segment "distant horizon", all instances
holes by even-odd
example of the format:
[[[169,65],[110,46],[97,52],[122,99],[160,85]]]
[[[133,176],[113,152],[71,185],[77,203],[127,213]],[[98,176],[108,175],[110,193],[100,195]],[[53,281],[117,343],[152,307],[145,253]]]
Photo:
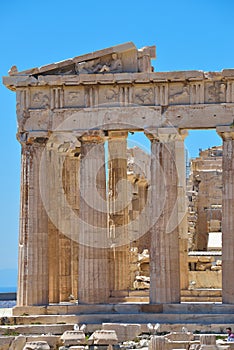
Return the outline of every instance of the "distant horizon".
[[[11,286],[7,287],[0,287],[0,293],[13,293],[17,292],[17,286]]]

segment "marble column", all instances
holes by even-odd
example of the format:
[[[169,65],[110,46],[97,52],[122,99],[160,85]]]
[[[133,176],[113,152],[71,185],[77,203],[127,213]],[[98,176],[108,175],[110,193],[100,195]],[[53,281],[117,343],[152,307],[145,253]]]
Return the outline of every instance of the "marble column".
[[[19,248],[19,262],[17,306],[44,305],[48,304],[49,285],[48,272],[48,219],[47,214],[42,202],[40,191],[40,184],[39,179],[40,175],[40,171],[43,171],[40,166],[41,157],[44,150],[47,139],[41,138],[30,139],[31,143],[22,143],[21,187],[20,227]],[[43,183],[42,186],[47,186],[47,183]]]
[[[223,141],[223,179],[222,202],[222,302],[228,304],[234,304],[234,281],[232,277],[233,273],[234,263],[234,132],[232,127],[218,127],[217,130],[218,134],[222,137]]]
[[[180,139],[180,135],[178,131],[173,128],[167,128],[156,130],[147,135],[151,141],[151,211],[150,216],[152,221],[151,232],[150,263],[150,304],[161,303],[180,303],[180,277],[179,244],[178,211],[178,175],[176,163],[176,140]]]
[[[107,242],[108,238],[107,219],[106,184],[105,157],[104,140],[105,142],[104,134],[98,131],[90,132],[80,136],[81,146],[80,169],[80,218],[79,251],[79,268],[78,272],[79,278],[79,283],[78,300],[80,304],[92,304],[107,303],[109,296],[109,286],[108,275],[109,267]]]
[[[130,286],[130,277],[129,273],[130,263],[130,245],[128,241],[128,234],[127,230],[128,218],[127,187],[127,140],[128,132],[122,131],[108,131],[108,155],[109,201],[109,214],[110,234],[112,242],[112,247],[110,250],[110,287],[112,295],[118,295],[118,291],[127,291]]]
[[[50,149],[47,144],[47,155],[46,159],[47,165],[46,174],[48,186],[48,199],[47,203],[49,215],[48,226],[48,249],[49,271],[49,303],[60,303],[60,275],[59,271],[60,269],[59,238],[60,234],[58,222],[59,221],[58,204],[60,200],[58,188],[60,184],[57,180],[56,176],[59,171],[59,156],[57,151],[57,147]]]
[[[189,286],[188,269],[188,225],[187,220],[186,187],[186,170],[185,155],[184,140],[189,133],[185,130],[180,131],[180,136],[175,142],[175,158],[178,176],[178,218],[179,240],[180,264],[180,284],[181,290],[187,290]]]
[[[75,219],[79,216],[79,178],[80,156],[80,148],[76,148],[76,149],[69,153],[66,158],[64,164],[64,178],[63,176],[65,193],[67,202],[71,209],[75,214]],[[69,253],[70,251],[70,260],[68,261],[70,274],[69,278],[70,292],[75,299],[78,299],[78,248],[79,250],[78,242],[79,228],[76,221],[71,219],[70,226],[70,230],[71,234],[69,238],[70,240]]]
[[[62,301],[68,301],[71,293],[71,241],[69,237],[70,228],[69,225],[69,217],[67,214],[66,196],[65,198],[66,186],[66,167],[64,166],[66,157],[66,152],[62,152],[61,145],[54,143],[52,148],[48,147],[46,161],[47,167],[46,172],[46,176],[48,184],[48,195],[44,194],[47,201],[49,216],[49,232],[48,236],[49,242],[49,301],[52,303],[58,303]]]
[[[46,176],[48,184],[48,191],[44,195],[47,201],[49,217],[49,287],[49,300],[52,304],[70,300],[71,294],[77,299],[78,295],[77,291],[78,283],[78,233],[79,231],[77,205],[77,197],[79,197],[78,170],[79,172],[79,157],[75,157],[77,154],[76,149],[71,150],[69,144],[69,135],[51,135],[50,143],[48,142],[46,163],[47,162]]]
[[[68,212],[67,208],[69,204],[71,184],[70,173],[70,159],[69,150],[64,152],[60,152],[59,156],[61,164],[61,189],[58,190],[62,194],[58,204],[58,209],[61,219],[64,223],[65,231],[59,233],[59,277],[60,301],[68,301],[71,294],[72,294],[71,275],[71,262],[72,256],[71,245],[71,217]]]

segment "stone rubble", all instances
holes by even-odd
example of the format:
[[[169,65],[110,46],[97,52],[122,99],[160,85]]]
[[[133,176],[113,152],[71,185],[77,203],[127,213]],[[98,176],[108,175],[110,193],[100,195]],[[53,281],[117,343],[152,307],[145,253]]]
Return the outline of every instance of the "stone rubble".
[[[145,329],[146,333],[139,331],[139,324],[131,324],[128,331],[128,325],[122,324],[112,324],[112,330],[110,324],[103,324],[103,327],[108,329],[100,329],[95,331],[91,334],[86,334],[81,331],[68,331],[63,333],[56,342],[50,340],[50,336],[47,336],[47,342],[44,337],[39,335],[32,340],[27,336],[19,335],[14,337],[5,335],[4,339],[0,338],[0,349],[3,350],[87,350],[128,350],[132,349],[151,350],[171,350],[176,349],[203,350],[221,350],[234,349],[234,342],[229,342],[225,341],[227,335],[221,334],[195,334],[188,331],[186,327],[182,327],[182,331],[166,333],[160,332],[160,324],[148,324]]]

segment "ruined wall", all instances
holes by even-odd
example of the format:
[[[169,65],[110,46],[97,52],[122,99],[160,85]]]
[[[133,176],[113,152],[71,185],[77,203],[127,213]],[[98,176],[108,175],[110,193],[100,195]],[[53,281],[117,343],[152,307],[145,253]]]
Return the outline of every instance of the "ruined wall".
[[[190,250],[208,250],[208,232],[221,232],[222,204],[222,146],[216,146],[203,151],[200,151],[199,156],[191,161],[191,172],[188,181],[187,193],[188,195],[188,225],[189,247]]]

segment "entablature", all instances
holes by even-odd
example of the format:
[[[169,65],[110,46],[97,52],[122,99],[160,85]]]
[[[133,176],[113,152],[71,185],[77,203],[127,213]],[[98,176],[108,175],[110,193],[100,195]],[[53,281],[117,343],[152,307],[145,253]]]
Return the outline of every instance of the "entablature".
[[[127,128],[126,124],[135,125],[139,123],[137,129],[145,130],[148,126],[159,127],[171,126],[183,129],[214,128],[221,125],[232,125],[234,118],[234,69],[225,69],[220,72],[205,72],[196,70],[168,72],[152,72],[151,59],[156,57],[155,46],[148,46],[139,50],[130,42],[80,56],[60,62],[19,72],[14,65],[9,72],[9,76],[3,78],[4,84],[10,89],[16,91],[17,99],[17,115],[19,132],[28,132],[40,130],[54,130],[62,123],[75,115],[74,123],[68,123],[70,130],[77,129],[84,130],[105,124],[112,125],[125,123],[121,128]]]

